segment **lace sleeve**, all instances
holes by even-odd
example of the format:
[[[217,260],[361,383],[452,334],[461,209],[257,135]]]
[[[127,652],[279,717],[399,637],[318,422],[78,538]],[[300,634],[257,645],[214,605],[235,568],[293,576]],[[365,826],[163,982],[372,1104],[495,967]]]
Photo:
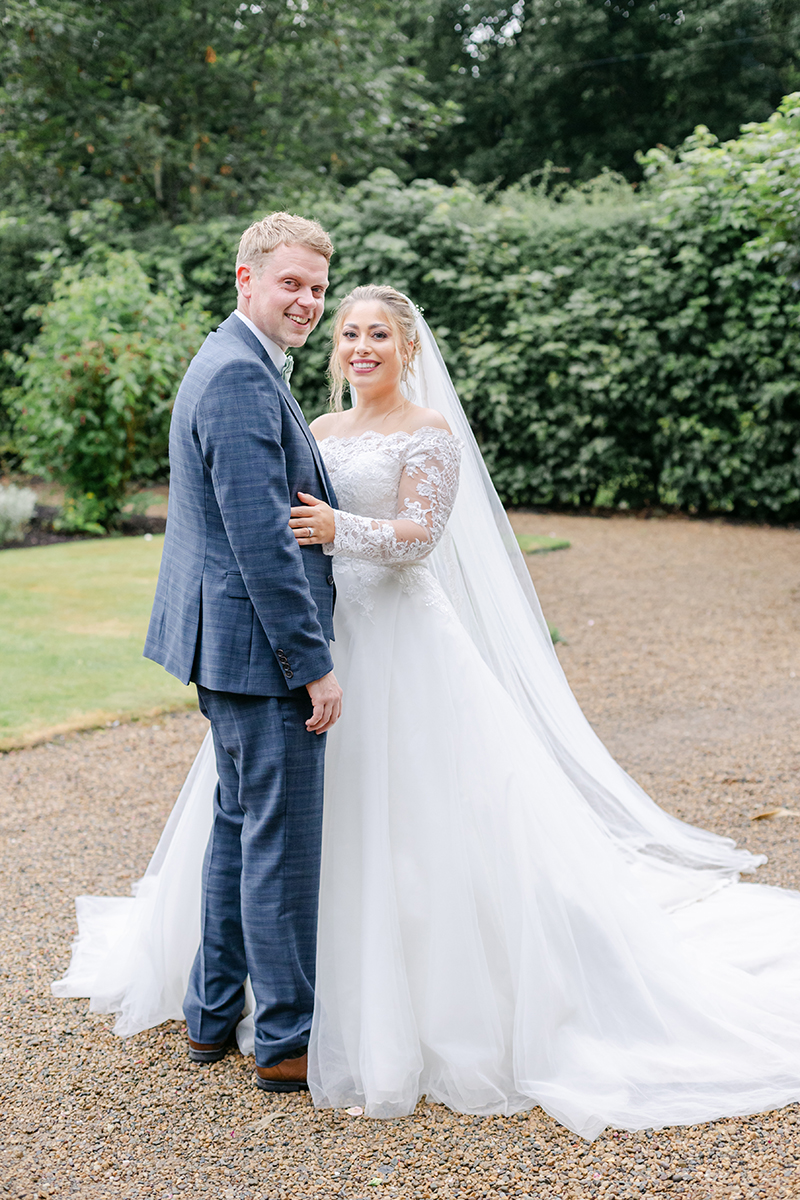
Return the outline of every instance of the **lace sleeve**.
[[[323,547],[327,553],[385,564],[414,562],[430,554],[443,534],[457,494],[461,444],[458,438],[444,430],[426,427],[411,437],[399,486],[397,518],[393,520],[378,520],[335,509],[336,532],[333,546]]]

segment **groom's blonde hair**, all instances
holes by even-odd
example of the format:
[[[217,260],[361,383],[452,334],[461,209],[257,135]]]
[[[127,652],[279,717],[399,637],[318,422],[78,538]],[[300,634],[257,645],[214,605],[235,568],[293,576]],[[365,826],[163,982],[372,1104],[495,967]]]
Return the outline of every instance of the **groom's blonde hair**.
[[[265,257],[280,245],[302,245],[322,255],[329,263],[334,250],[331,238],[318,222],[282,211],[272,213],[254,223],[243,233],[239,244],[236,266],[247,265],[257,273],[263,268]]]

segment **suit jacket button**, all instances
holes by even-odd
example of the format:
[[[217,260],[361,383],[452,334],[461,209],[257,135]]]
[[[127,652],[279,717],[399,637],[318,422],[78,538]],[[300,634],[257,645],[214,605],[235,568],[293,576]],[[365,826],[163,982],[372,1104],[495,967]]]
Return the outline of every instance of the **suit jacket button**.
[[[293,677],[293,673],[290,669],[286,669],[285,672],[286,678],[288,679]]]
[[[334,581],[334,576],[330,573],[327,577],[327,582],[329,585],[333,585]]]

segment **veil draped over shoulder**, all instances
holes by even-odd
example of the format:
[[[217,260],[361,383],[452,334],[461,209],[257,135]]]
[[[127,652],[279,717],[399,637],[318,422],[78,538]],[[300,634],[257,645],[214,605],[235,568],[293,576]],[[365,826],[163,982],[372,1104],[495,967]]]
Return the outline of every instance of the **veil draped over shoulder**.
[[[420,313],[416,321],[422,345],[415,376],[407,387],[409,399],[440,412],[464,444],[459,492],[445,537],[427,561],[489,667],[558,761],[610,837],[615,840],[664,908],[675,908],[692,901],[766,861],[736,847],[732,841],[684,823],[662,811],[609,754],[583,714],[561,668],[524,559],[429,326]]]

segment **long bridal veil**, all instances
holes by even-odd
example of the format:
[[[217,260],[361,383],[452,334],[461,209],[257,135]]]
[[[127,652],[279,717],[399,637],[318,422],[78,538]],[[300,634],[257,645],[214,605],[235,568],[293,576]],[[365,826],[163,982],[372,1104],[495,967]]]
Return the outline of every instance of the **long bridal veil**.
[[[766,861],[738,848],[729,840],[686,824],[662,811],[609,754],[581,711],[562,670],[523,557],[433,335],[422,314],[416,318],[422,346],[415,377],[407,387],[410,400],[439,411],[464,444],[459,492],[446,537],[427,560],[489,667],[549,749],[592,810],[603,829],[621,848],[631,865],[664,908],[676,908],[706,894]]]

